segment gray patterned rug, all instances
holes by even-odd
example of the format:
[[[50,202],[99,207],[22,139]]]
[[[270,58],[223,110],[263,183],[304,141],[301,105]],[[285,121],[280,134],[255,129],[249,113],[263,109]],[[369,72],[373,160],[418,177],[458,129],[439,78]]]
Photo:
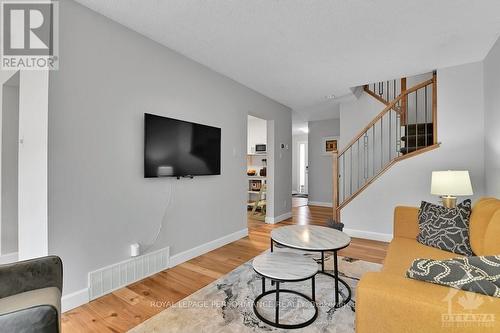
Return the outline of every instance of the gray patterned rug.
[[[255,315],[252,306],[254,298],[261,293],[261,280],[253,270],[250,261],[163,311],[128,332],[133,333],[159,332],[178,333],[196,333],[200,332],[213,333],[238,332],[285,332],[262,323]],[[305,328],[293,330],[293,332],[354,333],[355,286],[364,272],[380,270],[381,265],[344,257],[339,257],[339,267],[340,275],[351,287],[353,294],[353,299],[345,306],[339,309],[334,309],[334,286],[333,279],[322,274],[316,275],[316,299],[318,303],[318,317],[312,324]],[[293,294],[281,294],[280,299],[280,323],[296,323],[311,318],[313,313],[312,306]],[[274,318],[274,293],[263,298],[259,305],[260,311],[266,318]],[[307,295],[311,295],[311,281],[281,284],[281,288],[296,290]],[[325,268],[330,270],[333,266],[332,257],[327,257]],[[160,299],[157,304],[152,303],[151,306],[163,306]],[[266,290],[272,288],[269,281],[266,286]],[[303,253],[308,256],[312,255]]]

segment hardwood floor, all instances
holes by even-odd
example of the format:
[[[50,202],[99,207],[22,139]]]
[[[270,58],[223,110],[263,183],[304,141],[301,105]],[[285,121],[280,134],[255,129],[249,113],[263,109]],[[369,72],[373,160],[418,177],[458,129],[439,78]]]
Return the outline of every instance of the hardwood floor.
[[[292,207],[297,207],[306,206],[308,203],[308,198],[296,197],[292,197]]]
[[[64,333],[85,332],[125,332],[163,310],[169,306],[198,290],[229,272],[269,248],[270,241],[269,234],[272,229],[281,226],[291,224],[305,224],[324,225],[327,218],[331,217],[331,208],[308,206],[297,206],[298,202],[293,205],[293,218],[275,225],[266,224],[258,220],[248,219],[249,235],[246,237],[140,281],[63,314],[62,319],[62,329]],[[381,263],[385,256],[387,244],[382,242],[358,239],[354,239],[349,247],[339,252],[340,255]]]

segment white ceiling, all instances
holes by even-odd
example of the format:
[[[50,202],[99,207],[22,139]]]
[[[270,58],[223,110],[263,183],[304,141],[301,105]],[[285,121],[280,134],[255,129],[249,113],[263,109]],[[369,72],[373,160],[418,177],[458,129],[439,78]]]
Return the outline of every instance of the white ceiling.
[[[412,1],[390,0],[232,0],[77,0],[77,1],[170,48],[294,109],[306,113],[324,103],[326,95],[342,96],[351,94],[349,88],[370,82],[426,72],[439,68],[482,60],[500,33],[500,0],[426,0]]]

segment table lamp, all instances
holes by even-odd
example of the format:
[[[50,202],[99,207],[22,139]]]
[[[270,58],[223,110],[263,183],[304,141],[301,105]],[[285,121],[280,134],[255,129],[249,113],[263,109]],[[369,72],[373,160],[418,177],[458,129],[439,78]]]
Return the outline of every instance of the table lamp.
[[[455,208],[457,196],[468,196],[473,194],[472,187],[468,171],[453,171],[450,170],[446,171],[432,171],[431,190],[431,194],[441,196],[444,207],[451,208]]]

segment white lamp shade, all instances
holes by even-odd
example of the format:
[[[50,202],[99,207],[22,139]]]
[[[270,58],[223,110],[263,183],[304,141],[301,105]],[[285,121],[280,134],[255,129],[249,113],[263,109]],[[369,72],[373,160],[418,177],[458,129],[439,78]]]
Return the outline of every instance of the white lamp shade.
[[[446,196],[465,196],[472,195],[473,191],[468,171],[432,171],[431,194],[435,195]]]

